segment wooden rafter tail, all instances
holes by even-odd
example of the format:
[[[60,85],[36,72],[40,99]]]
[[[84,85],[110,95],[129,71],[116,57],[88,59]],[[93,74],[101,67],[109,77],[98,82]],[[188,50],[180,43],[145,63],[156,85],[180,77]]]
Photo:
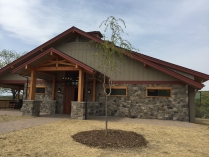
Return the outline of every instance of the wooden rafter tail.
[[[77,70],[79,68],[77,64],[76,63],[75,67]]]
[[[144,62],[143,64],[146,69],[147,66]]]

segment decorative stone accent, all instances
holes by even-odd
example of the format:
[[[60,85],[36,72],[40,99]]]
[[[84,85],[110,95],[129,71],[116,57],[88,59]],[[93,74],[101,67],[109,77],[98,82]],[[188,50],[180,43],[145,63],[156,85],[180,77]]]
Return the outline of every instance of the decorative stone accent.
[[[189,121],[188,110],[188,87],[185,85],[152,85],[144,84],[146,85],[136,84],[127,84],[128,88],[128,96],[109,96],[107,102],[108,100],[108,116],[118,116],[136,118],[153,119],[174,120],[185,121]],[[146,97],[146,87],[155,87],[153,86],[158,87],[172,87],[172,97],[170,98],[150,98]],[[104,107],[105,102],[105,98],[103,94],[103,88],[101,84],[97,85],[97,101],[101,102]],[[124,84],[122,85],[115,85],[118,86],[124,86]],[[103,113],[105,112],[101,111],[99,111]]]
[[[23,100],[23,105],[21,109],[23,117],[24,116],[28,116],[26,115],[35,116],[39,116],[40,112],[40,105],[42,101],[38,100]]]
[[[72,101],[71,104],[71,118],[74,119],[79,119],[84,120],[85,118],[85,102],[80,102]]]

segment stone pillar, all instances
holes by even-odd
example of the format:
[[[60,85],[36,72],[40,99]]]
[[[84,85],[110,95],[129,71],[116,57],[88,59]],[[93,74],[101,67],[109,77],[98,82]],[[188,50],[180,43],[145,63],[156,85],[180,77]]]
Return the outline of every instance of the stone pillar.
[[[79,119],[84,120],[85,118],[85,102],[83,102],[71,101],[71,118],[74,119]]]
[[[56,106],[56,100],[49,100],[47,101],[46,101],[42,110],[43,110],[43,112],[50,114],[55,114]]]
[[[195,89],[193,87],[189,86],[188,91],[188,96],[189,102],[188,100],[189,106],[189,120],[191,123],[195,123]]]
[[[25,116],[39,116],[40,112],[40,105],[42,101],[38,100],[23,100],[23,105],[21,109],[22,115]]]

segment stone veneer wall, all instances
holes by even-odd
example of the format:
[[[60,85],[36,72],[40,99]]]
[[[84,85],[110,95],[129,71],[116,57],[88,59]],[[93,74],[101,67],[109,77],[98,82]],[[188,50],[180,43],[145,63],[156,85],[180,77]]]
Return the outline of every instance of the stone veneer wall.
[[[85,108],[86,102],[82,102],[72,101],[71,104],[71,118],[74,119],[80,119],[84,120],[85,119],[85,115],[86,111]],[[104,107],[101,103],[97,102],[87,102],[87,114],[88,112],[87,117],[88,115],[93,116],[103,116],[104,114],[104,110],[103,106]]]
[[[64,96],[64,92],[65,88],[64,83],[57,83],[56,85],[55,92],[56,106],[56,114],[62,114],[63,112],[63,106]],[[58,89],[59,87],[61,89],[61,93],[57,93]]]
[[[25,116],[29,115],[32,116],[39,116],[40,112],[40,105],[42,101],[38,100],[23,100],[23,105],[21,109],[22,115]]]
[[[40,112],[45,113],[53,114],[58,113],[62,113],[63,103],[63,94],[58,94],[57,93],[57,89],[60,88],[62,89],[62,93],[64,92],[64,84],[57,84],[55,90],[55,99],[57,100],[51,100],[52,92],[52,83],[48,82],[44,82],[46,83],[38,84],[35,86],[46,86],[45,94],[35,94],[35,100],[40,100],[43,102],[40,105]],[[27,86],[25,83],[24,90],[25,92],[26,90],[26,86]],[[24,97],[23,97],[25,100],[25,94],[27,93],[24,93]],[[29,91],[28,92],[29,94]]]
[[[109,96],[108,99],[108,115],[111,116],[118,116],[135,118],[156,119],[170,120],[189,121],[188,104],[188,86],[186,85],[152,85],[132,84],[128,84],[128,96]],[[170,98],[146,98],[146,87],[153,87],[151,86],[160,87],[172,87],[172,97]],[[101,84],[100,84],[98,85],[97,86],[97,101],[101,102],[103,104],[100,106],[104,106],[105,98],[103,95],[103,88]],[[121,85],[117,85],[115,86],[119,86]],[[124,83],[123,85],[120,86],[124,86]]]

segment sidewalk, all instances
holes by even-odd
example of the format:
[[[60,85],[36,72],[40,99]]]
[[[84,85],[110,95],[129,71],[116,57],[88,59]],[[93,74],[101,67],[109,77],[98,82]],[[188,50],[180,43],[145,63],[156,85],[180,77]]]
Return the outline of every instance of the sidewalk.
[[[15,121],[5,122],[0,123],[0,134],[8,133],[9,132],[22,129],[31,127],[41,125],[50,123],[64,119],[70,119],[70,115],[66,114],[56,114],[54,115],[42,114],[38,117],[28,119],[24,119]],[[5,110],[6,111],[0,110],[0,115],[13,115],[20,116],[23,114],[19,111],[20,112],[13,110],[15,111]]]

